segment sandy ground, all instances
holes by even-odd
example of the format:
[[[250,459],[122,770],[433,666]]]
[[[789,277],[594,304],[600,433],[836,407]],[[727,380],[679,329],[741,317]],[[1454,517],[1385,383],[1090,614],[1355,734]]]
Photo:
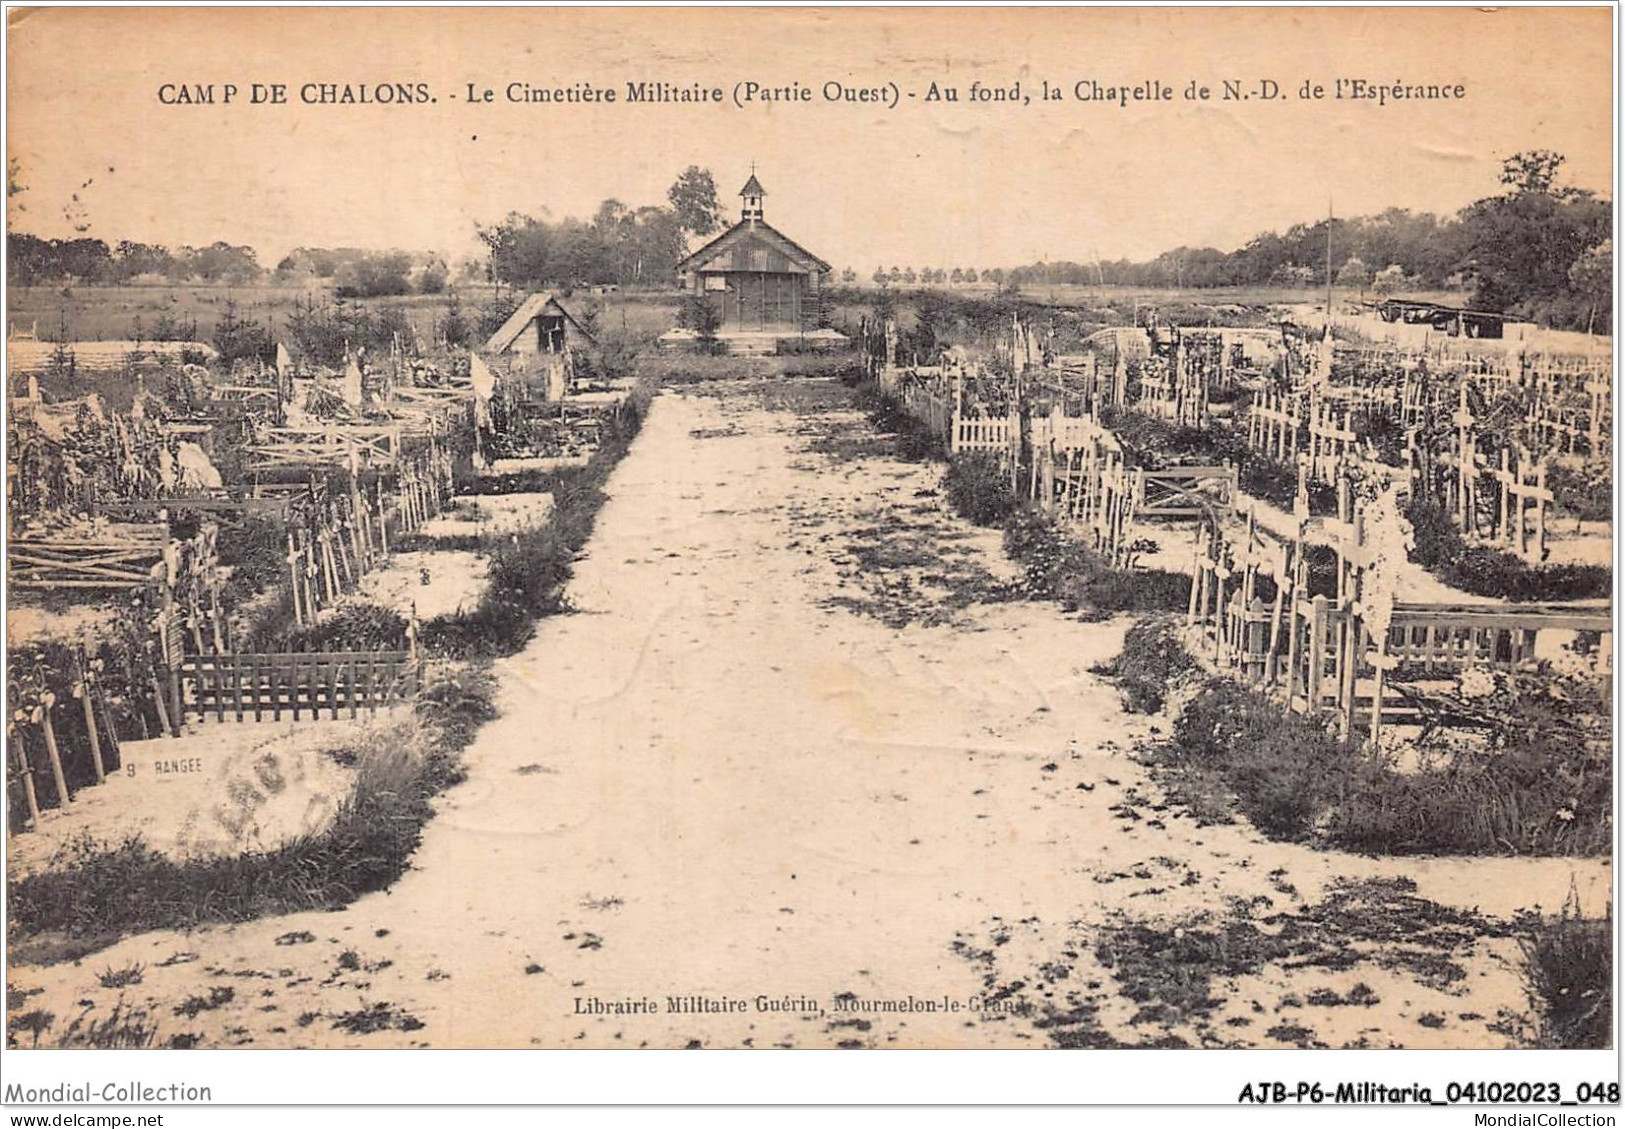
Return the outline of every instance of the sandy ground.
[[[483,591],[489,562],[485,556],[470,550],[435,550],[428,552],[394,552],[385,566],[366,573],[341,603],[377,603],[391,608],[403,615],[425,619],[472,609],[478,602]]]
[[[1089,670],[1117,652],[1127,622],[1083,623],[1048,605],[998,597],[1012,571],[991,535],[946,515],[936,466],[897,462],[833,385],[703,385],[662,395],[621,467],[569,594],[580,614],[546,620],[525,652],[499,665],[502,713],[466,751],[469,779],[446,795],[405,878],[341,912],[130,938],[79,963],[11,970],[26,1006],[69,1016],[124,1003],[150,1012],[165,1039],[225,1046],[959,1047],[1138,1044],[1500,1046],[1517,1041],[1527,1008],[1505,919],[1534,903],[1554,910],[1572,887],[1593,912],[1607,899],[1607,864],[1564,860],[1374,860],[1270,843],[1244,825],[1200,827],[1168,805],[1129,749],[1163,720],[1124,715],[1114,689]],[[140,983],[103,988],[96,971],[138,966]]]
[[[152,849],[179,860],[274,847],[301,835],[323,831],[352,787],[354,773],[336,760],[331,751],[354,745],[371,721],[192,722],[183,737],[121,742],[121,765],[103,785],[79,790],[69,808],[45,811],[36,830],[11,837],[6,858],[13,874],[25,874],[51,864],[53,858],[85,837],[110,846],[138,833]]]
[[[525,531],[545,524],[552,509],[553,501],[551,493],[540,492],[507,494],[467,495],[458,498],[440,515],[421,524],[415,532],[418,536],[434,540],[471,536],[503,535]]]
[[[111,630],[117,616],[117,609],[107,604],[72,604],[57,608],[48,608],[34,604],[13,603],[6,612],[6,634],[7,646],[14,649],[53,641],[91,641],[100,634]]]

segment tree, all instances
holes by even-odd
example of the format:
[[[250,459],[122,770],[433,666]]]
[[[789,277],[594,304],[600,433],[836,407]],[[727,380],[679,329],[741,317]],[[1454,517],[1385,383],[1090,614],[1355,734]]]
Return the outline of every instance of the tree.
[[[230,245],[222,240],[203,248],[184,247],[174,256],[180,269],[204,282],[223,282],[236,285],[242,285],[257,281],[263,272],[258,263],[256,253],[251,247]]]
[[[978,282],[978,272],[973,268],[965,268],[963,275],[964,281],[968,284],[974,284]]]
[[[905,270],[902,277],[904,282],[911,285],[918,281],[918,276],[912,267]]]
[[[1612,302],[1612,242],[1611,238],[1583,252],[1569,268],[1569,278],[1574,289],[1587,298],[1590,304],[1587,319],[1587,333],[1594,331],[1596,315],[1599,310],[1608,311]]]
[[[114,253],[113,276],[116,281],[122,282],[146,274],[165,275],[173,269],[173,258],[167,248],[156,245],[149,245],[126,240],[118,243]]]
[[[437,260],[426,265],[419,274],[417,281],[417,291],[422,294],[438,294],[445,291],[449,277],[449,271],[445,263]]]
[[[412,288],[409,276],[412,266],[410,254],[399,251],[366,253],[342,265],[335,276],[335,294],[340,297],[364,297],[397,296],[410,293]]]
[[[1507,158],[1501,179],[1508,192],[1477,201],[1462,211],[1466,270],[1474,284],[1474,304],[1478,308],[1530,317],[1561,326],[1583,325],[1588,318],[1592,301],[1573,286],[1569,270],[1585,251],[1611,237],[1611,207],[1591,193],[1554,185],[1562,157],[1539,149]]]
[[[458,291],[451,290],[445,311],[435,324],[436,335],[455,348],[470,345],[473,334],[473,327],[464,310],[461,297]]]
[[[1375,274],[1372,286],[1374,293],[1379,297],[1388,297],[1405,288],[1408,281],[1404,268],[1398,264],[1391,264]]]
[[[213,343],[222,361],[228,364],[242,358],[266,359],[274,348],[269,331],[263,324],[240,317],[236,301],[227,297],[213,336]]]
[[[857,279],[857,274],[854,268],[849,265],[842,270],[841,279],[842,283],[849,286],[855,283]]]
[[[678,312],[678,326],[694,332],[701,351],[710,354],[718,352],[717,330],[721,327],[721,315],[715,306],[702,294],[690,293],[681,301]]]
[[[1504,160],[1499,182],[1510,189],[1512,194],[1529,193],[1551,194],[1559,171],[1567,159],[1562,155],[1548,150],[1530,150],[1515,154]]]
[[[1362,297],[1371,282],[1371,272],[1359,257],[1352,256],[1346,260],[1338,271],[1336,277],[1337,284],[1347,289],[1358,290]]]
[[[950,281],[953,285],[957,285],[963,282],[964,278],[964,273],[962,269],[957,267],[952,269],[949,276]]]
[[[668,201],[681,230],[698,237],[709,235],[721,226],[722,212],[714,180],[710,171],[691,165],[677,179],[668,190]]]
[[[874,282],[883,288],[887,286],[889,281],[889,275],[883,267],[877,266],[872,277]]]

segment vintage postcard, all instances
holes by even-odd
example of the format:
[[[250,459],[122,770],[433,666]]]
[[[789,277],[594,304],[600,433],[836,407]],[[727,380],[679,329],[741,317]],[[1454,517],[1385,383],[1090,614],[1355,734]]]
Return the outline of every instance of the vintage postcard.
[[[1432,1076],[1423,1065],[1325,1091],[1326,1103],[1618,1102],[1613,1023],[1613,11],[1609,8],[9,8],[7,19],[6,967],[8,1059],[63,1049],[1454,1049],[1573,1048],[1575,1069]],[[1284,1101],[1236,1076],[1202,1100]],[[110,1102],[41,1085],[9,1100]],[[134,1104],[219,1100],[129,1087]]]

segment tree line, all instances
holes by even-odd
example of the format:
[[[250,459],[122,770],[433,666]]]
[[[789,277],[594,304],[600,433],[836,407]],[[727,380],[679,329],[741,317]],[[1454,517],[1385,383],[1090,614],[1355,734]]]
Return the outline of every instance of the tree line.
[[[117,285],[156,279],[172,284],[198,283],[243,286],[267,281],[286,285],[317,279],[331,282],[338,297],[374,297],[443,292],[451,275],[445,261],[435,254],[343,248],[301,247],[288,254],[271,271],[264,268],[252,247],[219,242],[203,247],[184,246],[179,248],[123,240],[112,246],[93,238],[45,240],[26,233],[13,232],[8,234],[9,283],[21,286],[62,283]]]
[[[1200,288],[1254,286],[1324,288],[1330,242],[1332,279],[1343,287],[1380,294],[1459,287],[1470,291],[1472,306],[1558,327],[1610,331],[1612,298],[1611,201],[1558,182],[1563,156],[1535,149],[1504,161],[1500,191],[1446,217],[1394,207],[1371,217],[1333,218],[1260,234],[1235,251],[1180,246],[1148,261],[1043,262],[1010,268],[876,268],[871,279],[882,287],[991,283],[1002,288],[1044,284]],[[670,186],[665,204],[631,207],[616,199],[605,200],[591,217],[554,219],[517,212],[477,230],[487,252],[486,279],[525,289],[604,285],[669,285],[691,239],[711,235],[724,221],[711,172],[691,165]],[[112,247],[97,239],[46,240],[15,231],[8,234],[10,284],[125,282],[144,277],[236,285],[307,278],[331,280],[336,296],[363,298],[443,291],[450,281],[447,264],[433,255],[341,248],[298,248],[267,272],[251,247],[220,243],[175,249],[124,240]],[[849,266],[838,277],[850,286],[858,274]]]
[[[1388,293],[1461,287],[1469,292],[1471,306],[1563,328],[1609,330],[1612,301],[1611,202],[1590,192],[1557,183],[1564,157],[1548,150],[1520,153],[1503,162],[1500,193],[1478,200],[1449,217],[1394,208],[1374,216],[1327,219],[1257,236],[1233,252],[1180,246],[1148,261],[1049,262],[1027,265],[1005,272],[1006,283],[1199,288],[1250,286],[1325,287],[1329,235],[1333,281],[1346,288]]]

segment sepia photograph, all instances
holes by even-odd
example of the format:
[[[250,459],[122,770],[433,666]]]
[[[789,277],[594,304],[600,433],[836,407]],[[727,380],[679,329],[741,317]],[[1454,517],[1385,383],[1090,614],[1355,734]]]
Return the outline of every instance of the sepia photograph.
[[[1441,1073],[1408,1056],[1339,1057],[1327,1104],[1618,1104],[1614,990],[1614,8],[1610,7],[7,8],[5,965],[8,1104],[175,1105],[277,1100],[273,1077],[231,1091],[171,1066],[103,1084],[47,1052],[124,1050],[1607,1051],[1607,1056]],[[1143,1100],[1281,1103],[1243,1055],[1213,1084],[1155,1080],[1171,1059],[1131,1055]]]

